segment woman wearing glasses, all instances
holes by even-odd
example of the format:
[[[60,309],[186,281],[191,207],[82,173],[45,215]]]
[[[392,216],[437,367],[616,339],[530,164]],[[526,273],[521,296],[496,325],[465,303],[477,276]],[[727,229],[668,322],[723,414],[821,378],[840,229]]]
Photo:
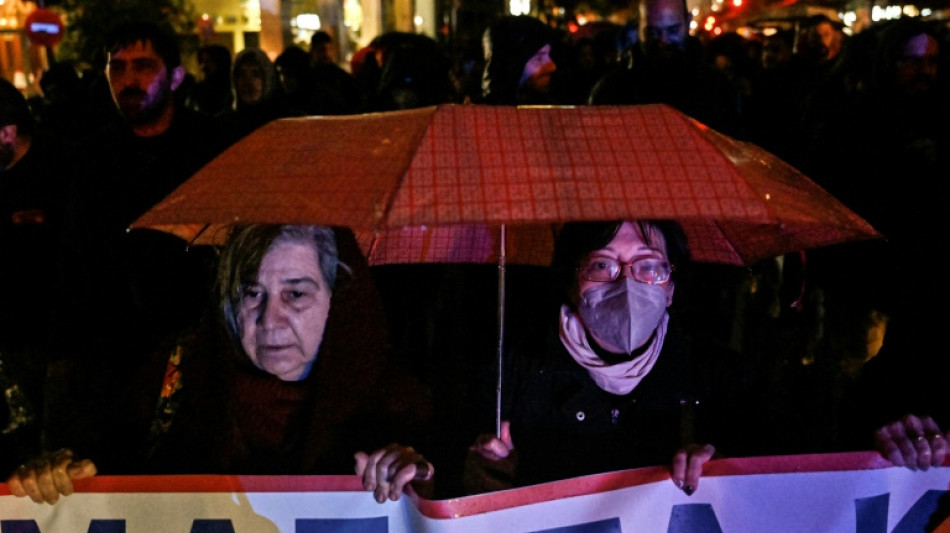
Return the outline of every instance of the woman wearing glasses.
[[[550,316],[547,332],[527,337],[509,352],[502,381],[503,403],[500,435],[481,435],[470,449],[465,475],[466,490],[476,493],[630,468],[671,464],[671,480],[688,495],[695,492],[704,463],[711,459],[716,449],[698,438],[704,437],[700,416],[707,406],[710,389],[704,382],[717,380],[720,375],[705,368],[709,358],[692,358],[687,339],[670,310],[679,273],[690,257],[680,225],[668,220],[567,223],[557,238],[552,266],[554,283],[560,293],[555,316]]]

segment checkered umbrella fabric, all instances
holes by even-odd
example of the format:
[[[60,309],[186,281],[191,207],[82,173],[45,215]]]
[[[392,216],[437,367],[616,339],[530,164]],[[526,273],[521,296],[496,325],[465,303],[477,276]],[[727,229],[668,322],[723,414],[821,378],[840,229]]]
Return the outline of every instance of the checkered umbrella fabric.
[[[229,223],[304,223],[351,227],[358,236],[371,264],[430,262],[497,262],[499,255],[499,227],[505,226],[508,263],[547,264],[557,225],[573,220],[674,219],[683,225],[696,261],[743,265],[794,251],[881,236],[867,223],[802,173],[760,147],[730,138],[665,105],[550,107],[446,105],[365,115],[289,118],[271,122],[229,148],[132,225],[169,231],[195,243],[220,242]]]

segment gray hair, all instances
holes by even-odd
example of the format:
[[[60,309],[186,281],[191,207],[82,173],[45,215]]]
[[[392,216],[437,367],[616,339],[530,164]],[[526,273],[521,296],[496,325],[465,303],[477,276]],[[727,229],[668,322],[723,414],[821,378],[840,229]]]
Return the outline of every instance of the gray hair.
[[[335,287],[339,267],[349,271],[349,268],[339,260],[335,235],[332,229],[324,226],[308,225],[288,225],[255,224],[233,227],[221,253],[218,267],[216,284],[220,306],[226,326],[234,339],[240,339],[241,325],[239,319],[242,295],[242,287],[246,284],[255,281],[263,258],[272,247],[279,243],[299,243],[311,245],[317,254],[320,269],[330,290]]]

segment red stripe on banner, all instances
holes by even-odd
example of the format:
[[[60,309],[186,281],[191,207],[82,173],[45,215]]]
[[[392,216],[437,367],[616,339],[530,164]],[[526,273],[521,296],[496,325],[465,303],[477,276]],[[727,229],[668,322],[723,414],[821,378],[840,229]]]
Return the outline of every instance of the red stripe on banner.
[[[441,519],[475,515],[498,510],[588,494],[601,493],[633,486],[670,479],[668,467],[649,467],[601,474],[450,500],[434,501],[418,499],[417,506],[420,512],[427,517]],[[703,477],[776,473],[825,472],[876,469],[894,466],[875,451],[827,454],[815,454],[719,459],[708,462],[703,468]],[[950,466],[950,456],[944,464]]]
[[[136,476],[100,476],[74,481],[74,489],[78,492],[171,493],[176,492],[341,492],[365,491],[358,476],[343,475],[329,476],[239,476],[217,475],[147,475]],[[0,483],[0,496],[11,494],[5,483]]]

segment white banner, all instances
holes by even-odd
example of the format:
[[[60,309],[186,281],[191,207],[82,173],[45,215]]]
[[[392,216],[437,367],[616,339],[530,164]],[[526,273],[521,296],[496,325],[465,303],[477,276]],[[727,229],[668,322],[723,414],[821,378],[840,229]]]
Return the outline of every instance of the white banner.
[[[102,476],[76,483],[77,492],[52,506],[10,496],[5,485],[0,484],[0,533],[444,533],[635,533],[950,533],[950,469],[946,466],[917,472],[890,466],[874,452],[714,460],[707,464],[698,490],[690,497],[674,487],[665,468],[648,468],[609,473],[483,495],[440,501],[419,499],[413,495],[381,505],[362,489],[355,476],[304,476],[284,477],[226,476]]]

